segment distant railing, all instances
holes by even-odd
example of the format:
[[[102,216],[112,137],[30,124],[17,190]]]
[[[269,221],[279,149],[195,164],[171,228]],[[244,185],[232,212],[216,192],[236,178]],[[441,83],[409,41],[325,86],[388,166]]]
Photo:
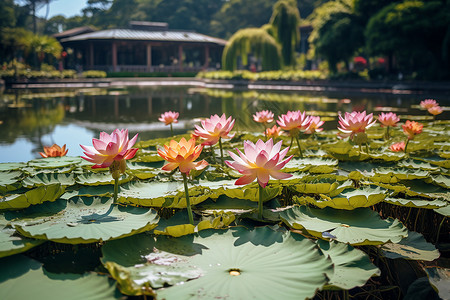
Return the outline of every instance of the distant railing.
[[[201,66],[183,66],[181,69],[180,66],[152,66],[149,68],[145,65],[118,65],[114,71],[113,67],[109,65],[95,65],[91,67],[85,67],[85,70],[97,70],[109,72],[197,72],[205,70],[205,67]]]

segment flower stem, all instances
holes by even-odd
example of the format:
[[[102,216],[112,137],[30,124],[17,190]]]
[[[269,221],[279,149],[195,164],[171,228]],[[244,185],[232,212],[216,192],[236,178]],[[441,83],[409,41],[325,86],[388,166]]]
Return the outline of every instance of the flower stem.
[[[369,154],[369,150],[368,143],[364,144],[366,145],[366,150],[367,154]]]
[[[222,145],[221,138],[219,138],[219,143],[221,158],[221,164],[224,165],[223,153],[223,149]]]
[[[407,140],[405,144],[404,154],[405,153],[406,155],[407,151],[407,148],[409,141],[408,137]]]
[[[294,137],[292,135],[291,137],[291,141],[289,147],[289,149],[292,149],[292,146]]]
[[[299,150],[300,156],[300,158],[303,158],[302,150],[300,144],[298,136],[296,136],[296,139]]]
[[[216,159],[214,154],[213,145],[210,145],[210,154],[212,158],[212,159],[214,162],[215,163],[216,163]]]
[[[258,183],[259,189],[259,193],[258,210],[258,217],[259,219],[263,219],[263,187],[261,187]]]
[[[174,136],[173,127],[172,123],[170,123],[170,125],[171,135]]]
[[[267,136],[267,129],[265,121],[263,124],[264,128],[265,141],[267,141],[268,137]]]
[[[187,183],[187,177],[185,173],[182,173],[184,183],[185,193],[186,202],[188,214],[190,224],[194,224],[192,211],[190,203],[188,188]]]
[[[386,131],[386,140],[389,140],[390,138],[389,127],[391,126],[387,126]]]
[[[114,178],[114,199],[113,204],[117,204],[118,195],[119,183],[119,178]]]

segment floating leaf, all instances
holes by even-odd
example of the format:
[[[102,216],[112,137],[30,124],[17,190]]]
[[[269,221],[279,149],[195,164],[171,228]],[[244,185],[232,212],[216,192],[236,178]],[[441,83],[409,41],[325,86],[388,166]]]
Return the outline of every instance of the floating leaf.
[[[409,231],[408,236],[397,243],[387,243],[381,246],[381,250],[383,255],[388,258],[393,259],[401,258],[415,260],[432,261],[439,258],[440,254],[433,244],[427,242],[423,236],[423,235],[413,231]]]
[[[104,185],[100,186],[85,186],[80,188],[74,189],[69,189],[59,198],[63,199],[68,200],[75,197],[109,197],[113,196],[114,190],[114,186],[110,185]]]
[[[297,206],[281,212],[279,217],[290,227],[296,229],[305,229],[315,237],[322,238],[322,232],[327,232],[336,237],[337,241],[354,245],[376,245],[388,242],[399,242],[402,238],[407,236],[407,229],[397,220],[390,219],[385,220],[381,219],[377,213],[368,208],[358,208],[351,211],[331,209],[331,208],[315,209],[303,206]]]
[[[446,176],[440,175],[436,176],[431,176],[431,179],[433,183],[447,189],[450,189],[450,178]]]
[[[17,189],[21,187],[20,180],[21,175],[22,177],[22,172],[18,171],[0,171],[0,192],[3,193],[9,192]]]
[[[444,216],[449,217],[450,217],[450,205],[446,205],[448,206],[442,208],[434,209],[434,211]]]
[[[329,255],[334,265],[334,271],[330,277],[330,279],[325,289],[330,286],[348,290],[365,284],[370,277],[380,275],[380,271],[377,267],[373,265],[367,254],[347,244],[340,243],[335,241],[330,242],[322,240],[318,240],[317,243],[319,247],[325,255]]]
[[[70,186],[75,184],[75,178],[73,174],[48,173],[48,174],[41,173],[37,175],[25,178],[23,181],[23,186],[29,188],[48,185],[53,184],[60,184],[63,186]]]
[[[8,171],[19,170],[27,164],[23,163],[0,163],[0,171]]]
[[[39,187],[28,191],[23,194],[14,194],[3,197],[0,197],[0,209],[19,209],[26,208],[32,205],[40,204],[48,201],[52,202],[59,198],[64,192],[64,187],[59,184],[52,184],[44,186]]]
[[[418,161],[411,159],[403,161],[402,161],[398,163],[399,168],[400,167],[403,167],[417,169],[429,171],[435,171],[439,169],[438,167],[434,166],[433,167],[430,163],[422,161]]]
[[[44,241],[22,237],[19,235],[15,235],[15,229],[6,226],[0,225],[0,258],[27,251],[28,250],[43,243]]]
[[[342,192],[338,195],[332,198],[325,195],[321,195],[321,198],[317,200],[313,198],[308,198],[308,200],[313,202],[309,202],[320,208],[329,207],[340,209],[352,210],[356,208],[364,207],[368,207],[374,205],[383,200],[386,196],[386,190],[379,188],[381,187],[374,188],[370,186],[365,186],[358,189],[347,189]]]
[[[448,299],[450,294],[450,269],[448,268],[439,268],[433,267],[435,268],[425,268],[430,284],[436,289],[441,299]]]
[[[79,165],[84,163],[82,159],[79,157],[62,156],[64,157],[52,157],[35,159],[28,162],[28,166],[35,167],[33,168],[47,169],[64,168],[62,167],[74,166]]]
[[[82,185],[98,186],[99,185],[112,185],[114,184],[114,180],[109,172],[104,172],[106,173],[86,173],[78,175],[76,179],[76,182]],[[131,180],[131,178],[124,176],[123,176],[119,178],[119,184],[123,184]]]
[[[286,165],[282,171],[289,173],[300,171],[304,171],[302,172],[308,171],[311,173],[330,173],[336,170],[336,168],[338,161],[334,159],[312,158],[304,158],[300,159],[291,159]]]
[[[116,291],[113,281],[109,280],[107,276],[101,276],[93,274],[80,275],[76,274],[56,274],[45,271],[40,263],[24,256],[20,255],[3,258],[0,261],[2,268],[0,275],[0,299],[35,299],[58,300],[63,299],[67,300],[90,299],[102,300],[103,299],[119,299],[120,295]]]
[[[421,199],[412,199],[392,198],[390,197],[383,200],[386,202],[395,205],[409,207],[433,209],[447,206],[448,202],[442,200],[436,199],[432,201]]]
[[[410,180],[427,178],[430,175],[428,171],[420,170],[413,170],[405,168],[398,169],[398,168],[394,169],[390,168],[379,168],[375,170],[375,174],[378,175],[385,175],[394,176],[399,180]]]
[[[135,266],[137,270],[144,264],[147,268],[132,277],[126,277],[128,273],[121,273],[119,279],[121,283],[132,282],[141,288],[130,289],[141,294],[146,282],[159,285],[180,283],[178,285],[156,291],[160,299],[216,299],[220,298],[241,299],[265,299],[269,298],[290,299],[299,299],[312,298],[316,290],[326,283],[326,273],[332,272],[331,261],[319,251],[314,243],[295,233],[274,231],[267,227],[261,227],[251,231],[241,228],[236,228],[225,231],[211,230],[202,231],[195,235],[190,235],[175,239],[163,236],[155,238],[148,236],[132,237],[108,243],[103,247],[104,262],[111,261],[127,266]],[[186,277],[194,277],[191,281],[181,278],[180,273]],[[121,287],[121,292],[129,291],[130,287]],[[161,277],[165,282],[153,282]],[[284,280],[273,280],[280,277]]]
[[[56,242],[73,244],[97,242],[120,238],[150,230],[156,227],[159,218],[153,210],[146,208],[116,206],[111,203],[112,199],[90,198],[79,198],[78,201],[69,201],[60,200],[44,205],[30,207],[22,212],[10,213],[7,218],[15,218],[12,224],[23,236],[39,239],[50,240]]]

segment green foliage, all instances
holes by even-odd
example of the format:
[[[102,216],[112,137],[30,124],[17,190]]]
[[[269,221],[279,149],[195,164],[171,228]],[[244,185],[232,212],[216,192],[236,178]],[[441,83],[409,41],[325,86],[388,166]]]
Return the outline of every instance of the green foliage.
[[[260,72],[256,73],[247,71],[221,71],[201,72],[196,75],[200,78],[211,79],[238,80],[250,80],[257,81],[255,80],[268,81],[296,81],[317,80],[326,78],[326,74],[320,71],[313,70],[313,71],[292,70],[288,71],[272,71]]]
[[[281,46],[281,50],[283,59],[283,63],[286,67],[294,64],[294,58],[295,48],[300,40],[300,15],[295,1],[287,0],[279,0],[274,6],[272,16],[269,23],[272,25],[275,38]]]
[[[248,56],[252,55],[261,60],[262,69],[265,71],[270,70],[276,70],[281,68],[281,58],[280,47],[274,38],[269,35],[265,30],[258,28],[248,28],[246,29],[242,29],[236,32],[229,40],[223,52],[222,63],[224,69],[231,71],[236,69],[238,57],[240,57],[242,61],[242,65],[246,66],[248,63]]]
[[[90,71],[86,71],[82,72],[81,76],[84,78],[103,78],[107,77],[107,73],[103,71],[89,70]]]

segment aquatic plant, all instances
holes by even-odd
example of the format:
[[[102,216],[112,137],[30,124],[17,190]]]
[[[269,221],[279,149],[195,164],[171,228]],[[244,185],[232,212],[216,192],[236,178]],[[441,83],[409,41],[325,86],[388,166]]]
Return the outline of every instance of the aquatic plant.
[[[164,123],[166,124],[164,125],[170,125],[170,128],[172,136],[173,136],[173,127],[172,123],[178,123],[179,112],[175,112],[169,111],[162,114],[161,115],[159,119],[158,117],[158,120]]]
[[[65,144],[61,147],[59,145],[55,144],[51,145],[53,146],[44,146],[44,152],[39,152],[39,153],[43,158],[52,157],[61,157],[66,155],[68,151]]]

